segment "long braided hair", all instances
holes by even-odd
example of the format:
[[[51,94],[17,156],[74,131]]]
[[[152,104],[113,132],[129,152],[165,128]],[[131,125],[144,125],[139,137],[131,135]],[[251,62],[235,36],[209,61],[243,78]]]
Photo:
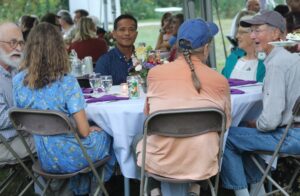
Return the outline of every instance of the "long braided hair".
[[[179,45],[181,46],[180,48],[184,56],[185,60],[189,66],[191,73],[192,81],[195,88],[198,93],[200,93],[201,88],[201,84],[199,78],[196,73],[195,71],[195,67],[191,60],[192,49],[190,42],[189,42],[185,40],[180,40],[180,41]]]

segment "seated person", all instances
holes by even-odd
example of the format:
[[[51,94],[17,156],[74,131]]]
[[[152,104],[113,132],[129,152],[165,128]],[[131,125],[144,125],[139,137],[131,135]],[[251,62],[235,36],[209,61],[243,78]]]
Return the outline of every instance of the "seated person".
[[[184,21],[184,15],[180,13],[181,14],[176,14],[176,15],[172,17],[172,21],[171,25],[172,29],[172,36],[169,40],[169,44],[171,48],[170,50],[170,54],[168,60],[169,61],[174,61],[177,57],[177,36],[178,30],[180,26]]]
[[[22,33],[20,28],[15,24],[11,22],[0,23],[0,88],[0,134],[7,140],[9,144],[16,153],[22,158],[26,157],[28,154],[21,140],[13,126],[9,118],[8,114],[10,108],[14,107],[13,103],[12,88],[12,78],[17,72],[18,67],[21,61],[23,53],[24,42]],[[0,140],[0,166],[9,163],[15,163],[17,162],[16,158],[12,155]],[[32,150],[34,150],[34,143],[32,137],[25,137],[27,142]]]
[[[133,64],[131,57],[134,55],[134,43],[138,34],[137,29],[137,20],[132,16],[128,14],[123,14],[116,18],[114,22],[114,29],[112,33],[113,38],[116,40],[115,48],[112,49],[108,52],[100,57],[97,61],[95,69],[95,73],[100,73],[103,75],[111,75],[113,80],[113,85],[117,85],[126,82],[128,74],[129,69]]]
[[[172,22],[172,15],[170,12],[166,12],[162,17],[161,22],[161,27],[160,32],[156,45],[155,50],[169,51],[170,49],[169,40],[172,35],[171,20]]]
[[[53,25],[46,23],[40,23],[33,29],[28,38],[25,49],[26,55],[22,63],[22,71],[13,78],[13,95],[16,107],[46,110],[54,110],[63,112],[70,116],[74,117],[79,133],[82,138],[81,141],[92,161],[97,161],[112,153],[112,140],[110,136],[99,127],[94,126],[90,127],[86,115],[84,108],[86,105],[82,92],[75,78],[69,74],[70,70],[67,53],[64,47],[63,39],[59,31]],[[37,153],[43,170],[52,173],[68,173],[77,171],[87,166],[88,164],[87,160],[82,156],[82,152],[74,136],[69,134],[60,134],[62,135],[48,136],[34,135],[34,139]],[[79,195],[88,194],[90,190],[89,184],[90,174],[81,174],[70,179],[71,188],[75,195]],[[106,181],[111,176],[115,160],[113,157],[105,166]]]
[[[267,43],[278,40],[286,30],[286,24],[284,19],[277,11],[266,11],[254,16],[250,19],[241,21],[241,26],[251,28],[251,37],[255,45],[257,51],[265,52],[266,56],[264,62],[266,66],[266,72],[263,89],[263,106],[261,114],[256,121],[247,121],[247,127],[231,127],[227,139],[223,159],[221,174],[221,178],[224,188],[234,190],[236,196],[249,196],[248,185],[250,183],[250,193],[256,189],[262,176],[262,174],[248,154],[255,151],[274,151],[276,148],[287,124],[292,116],[292,109],[296,100],[300,95],[300,65],[299,67],[300,58],[298,54],[292,54],[282,47],[276,47]],[[300,145],[299,141],[300,135],[299,121],[287,134],[288,141],[283,142],[280,152],[290,154],[300,154]],[[259,191],[258,195],[266,195],[263,186]]]
[[[73,49],[75,50],[77,54],[79,59],[82,59],[87,56],[91,56],[92,58],[93,63],[94,65],[99,57],[100,57],[107,52],[108,48],[108,47],[105,40],[101,38],[98,38],[97,34],[96,33],[96,27],[92,19],[88,17],[82,17],[79,21],[77,31],[73,40],[69,48],[69,52]]]
[[[234,18],[231,25],[230,33],[227,37],[233,46],[234,49],[237,45],[236,34],[237,36],[237,30],[239,26],[239,23],[242,17],[248,15],[253,15],[259,12],[260,8],[260,1],[258,0],[246,0],[246,3],[245,8],[238,12]]]
[[[263,60],[257,58],[255,48],[255,44],[252,40],[250,36],[250,28],[247,28],[239,26],[236,37],[238,41],[238,48],[234,49],[231,54],[227,57],[226,61],[225,66],[222,71],[222,74],[227,78],[231,78],[247,80],[254,80],[259,82],[263,81],[265,74],[265,68]],[[243,17],[245,19],[249,17]]]
[[[208,67],[205,63],[208,57],[209,51],[209,43],[218,32],[218,28],[214,23],[206,22],[201,19],[192,19],[183,23],[179,29],[178,34],[178,39],[180,51],[179,56],[176,60],[170,63],[155,67],[150,70],[148,77],[148,88],[147,97],[145,105],[145,113],[147,115],[159,110],[185,108],[216,107],[225,111],[227,118],[227,126],[229,126],[231,121],[230,110],[230,98],[228,82],[222,75]],[[217,174],[218,170],[219,135],[215,132],[210,132],[204,134],[192,137],[180,138],[166,137],[155,135],[148,136],[147,143],[146,170],[153,173],[171,178],[184,179],[201,180],[206,179]],[[137,164],[141,167],[141,161],[142,141],[138,142],[136,151],[137,157]],[[200,190],[198,185],[198,190],[196,194],[199,195]],[[211,150],[207,151],[208,147]]]
[[[24,15],[20,18],[20,23],[19,25],[21,29],[25,42],[30,31],[34,26],[38,24],[38,22],[39,22],[37,17],[36,16]]]
[[[70,11],[64,10],[60,10],[57,14],[57,16],[60,18],[58,19],[61,27],[61,32],[63,36],[63,38],[66,44],[67,45],[69,46],[71,42],[75,35],[76,29],[75,25],[74,24],[73,20],[69,12]]]

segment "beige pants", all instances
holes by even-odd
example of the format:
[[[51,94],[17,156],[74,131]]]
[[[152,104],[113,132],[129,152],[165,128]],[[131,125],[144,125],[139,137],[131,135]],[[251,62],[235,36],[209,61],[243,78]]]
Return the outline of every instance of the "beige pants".
[[[17,162],[16,158],[15,158],[5,146],[3,143],[0,143],[0,166],[3,165],[8,164],[12,164]],[[28,154],[25,147],[22,142],[19,136],[17,136],[12,140],[8,142],[9,144],[16,153],[22,158],[26,157]],[[26,136],[25,139],[27,143],[32,151],[33,152],[35,152],[34,143],[34,141],[32,137],[30,136]]]

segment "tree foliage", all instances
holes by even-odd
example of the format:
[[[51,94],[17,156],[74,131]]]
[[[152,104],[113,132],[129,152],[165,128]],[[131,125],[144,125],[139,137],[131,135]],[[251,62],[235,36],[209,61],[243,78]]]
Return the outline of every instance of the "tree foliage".
[[[27,14],[32,14],[36,15],[40,17],[48,12],[52,12],[56,13],[59,9],[69,9],[68,0],[0,0],[0,20],[8,20],[17,21],[20,16]],[[154,11],[155,8],[160,7],[183,7],[183,0],[120,0],[122,13],[130,13],[138,19],[157,19],[161,17],[163,13],[158,13]],[[245,6],[245,0],[210,0],[213,5],[213,13],[216,14],[216,2],[218,3],[219,11],[221,18],[233,18],[236,13]],[[196,9],[196,15],[200,17],[200,2],[203,0],[194,0]],[[275,0],[276,3],[283,3],[285,0]]]
[[[17,21],[23,15],[36,15],[40,17],[47,13],[47,12],[51,12],[56,13],[58,10],[63,9],[68,9],[68,0],[0,0],[0,20],[4,20]]]

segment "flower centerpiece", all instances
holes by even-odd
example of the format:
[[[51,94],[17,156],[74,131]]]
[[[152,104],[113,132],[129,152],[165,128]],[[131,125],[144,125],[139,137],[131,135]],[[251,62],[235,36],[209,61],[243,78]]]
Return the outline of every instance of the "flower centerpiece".
[[[146,92],[147,86],[147,76],[150,69],[157,65],[165,63],[167,63],[160,58],[160,51],[153,51],[150,45],[146,48],[143,44],[142,46],[137,47],[134,54],[132,56],[133,67],[130,67],[128,71],[130,76],[137,76],[139,79],[140,83],[143,88],[144,92]]]

